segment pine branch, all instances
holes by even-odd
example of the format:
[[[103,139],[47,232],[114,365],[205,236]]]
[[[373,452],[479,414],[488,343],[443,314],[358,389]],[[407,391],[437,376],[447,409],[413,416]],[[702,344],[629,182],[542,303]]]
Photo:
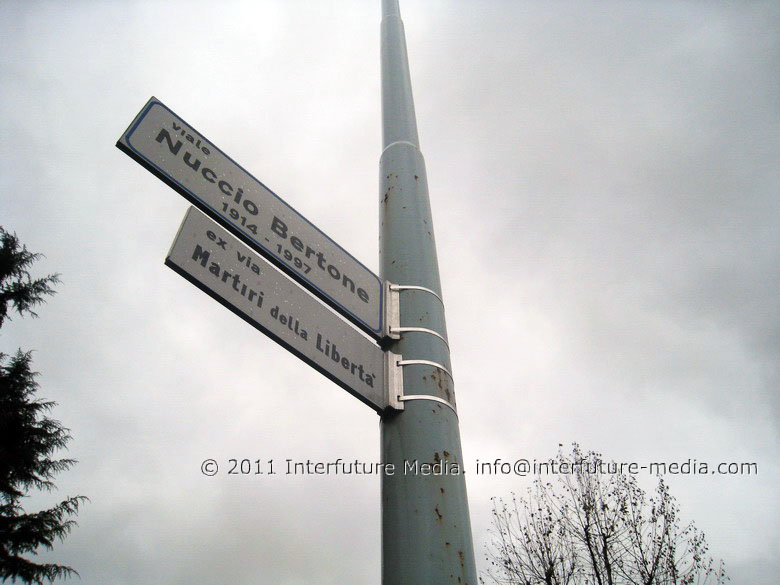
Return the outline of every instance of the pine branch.
[[[43,256],[38,253],[30,253],[25,246],[20,244],[17,237],[0,226],[0,328],[8,316],[10,304],[21,315],[27,314],[38,317],[32,308],[46,301],[44,297],[55,294],[54,285],[60,282],[59,274],[51,274],[39,279],[32,279],[28,270],[29,266]]]

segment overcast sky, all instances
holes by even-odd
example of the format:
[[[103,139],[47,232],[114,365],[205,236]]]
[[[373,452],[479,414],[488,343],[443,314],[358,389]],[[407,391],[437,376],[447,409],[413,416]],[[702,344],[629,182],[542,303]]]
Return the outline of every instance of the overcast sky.
[[[476,460],[546,459],[573,441],[624,462],[757,463],[757,475],[666,475],[684,515],[706,533],[712,556],[723,559],[735,584],[778,585],[780,539],[778,404],[780,349],[780,6],[775,2],[548,2],[402,0],[422,151],[426,159],[447,315],[478,570],[483,569],[491,498],[525,490],[532,478],[476,475]],[[34,273],[61,272],[62,283],[37,320],[15,318],[2,329],[0,352],[33,347],[43,397],[58,401],[54,415],[73,431],[69,454],[80,462],[57,479],[59,492],[29,499],[32,509],[78,493],[91,497],[72,535],[43,558],[74,566],[85,585],[379,583],[380,574],[379,477],[202,476],[203,459],[379,460],[378,417],[373,411],[238,318],[162,264],[189,204],[113,145],[151,95],[157,97],[370,268],[377,272],[378,163],[380,151],[379,1],[256,1],[252,2],[0,2],[0,224],[45,257]],[[640,473],[640,484],[652,491],[656,479]]]

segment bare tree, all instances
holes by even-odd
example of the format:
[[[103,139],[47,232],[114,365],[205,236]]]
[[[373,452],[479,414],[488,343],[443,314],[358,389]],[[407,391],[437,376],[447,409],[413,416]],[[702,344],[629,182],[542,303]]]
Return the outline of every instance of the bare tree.
[[[575,443],[570,457],[559,452],[551,467],[558,475],[558,488],[537,478],[524,499],[513,496],[510,503],[494,498],[492,536],[486,552],[490,566],[482,580],[504,585],[687,585],[722,584],[728,580],[722,562],[717,567],[708,555],[704,534],[691,523],[681,526],[678,504],[660,477],[654,495],[649,498],[638,485],[635,476],[621,471],[614,463],[604,464],[600,454],[591,451],[584,455]]]

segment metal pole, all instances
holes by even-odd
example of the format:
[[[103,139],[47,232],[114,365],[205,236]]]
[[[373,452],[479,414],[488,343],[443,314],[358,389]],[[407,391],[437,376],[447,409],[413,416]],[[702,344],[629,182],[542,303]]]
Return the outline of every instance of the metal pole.
[[[404,409],[383,415],[380,421],[382,462],[395,464],[395,475],[382,475],[382,585],[477,585],[476,574],[461,447],[443,305],[424,161],[419,146],[404,33],[397,0],[383,0],[381,34],[383,148],[380,164],[380,270],[383,278],[395,284],[422,288],[402,289],[400,293],[400,326],[417,329],[403,332],[391,349],[406,361],[422,360],[428,363],[403,365]]]

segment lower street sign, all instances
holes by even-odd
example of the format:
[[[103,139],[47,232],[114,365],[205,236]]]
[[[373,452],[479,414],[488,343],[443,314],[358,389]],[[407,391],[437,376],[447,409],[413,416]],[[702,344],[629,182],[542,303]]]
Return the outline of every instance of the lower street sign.
[[[195,208],[189,208],[166,260],[166,264],[195,285],[330,379],[379,412],[388,406],[387,391],[385,387],[385,356],[379,346],[356,329],[259,255],[255,253]]]

